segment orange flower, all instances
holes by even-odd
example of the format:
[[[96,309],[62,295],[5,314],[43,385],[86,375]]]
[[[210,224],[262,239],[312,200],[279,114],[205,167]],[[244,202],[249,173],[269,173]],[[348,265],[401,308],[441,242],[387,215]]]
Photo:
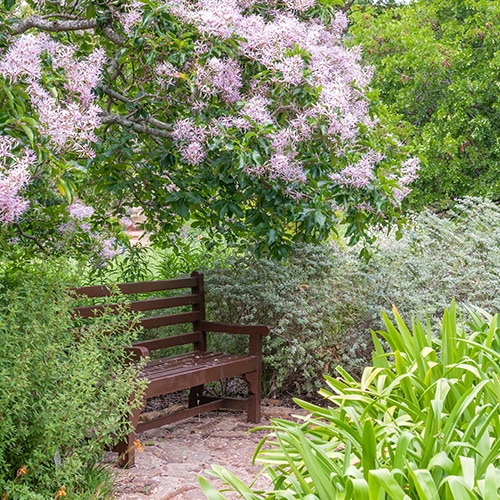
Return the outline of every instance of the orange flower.
[[[57,499],[59,498],[67,495],[66,488],[63,484],[58,491],[55,496],[55,499]]]
[[[25,465],[22,465],[17,471],[16,475],[16,479],[20,476],[26,474],[27,469]]]
[[[142,442],[138,439],[133,442],[133,446],[140,452],[144,452],[145,450],[145,446],[141,443]]]

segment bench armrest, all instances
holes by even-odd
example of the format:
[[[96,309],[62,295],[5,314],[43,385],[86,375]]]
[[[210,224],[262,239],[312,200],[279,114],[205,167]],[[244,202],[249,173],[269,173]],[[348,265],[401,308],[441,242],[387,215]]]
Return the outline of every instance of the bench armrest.
[[[241,334],[263,336],[267,336],[270,332],[269,326],[265,325],[238,325],[215,322],[207,321],[199,321],[199,326],[202,331],[215,332],[225,333],[232,334]]]
[[[125,351],[131,355],[131,357],[134,361],[138,361],[142,359],[143,358],[149,357],[149,351],[146,347],[142,346],[127,346],[129,347],[125,347]]]

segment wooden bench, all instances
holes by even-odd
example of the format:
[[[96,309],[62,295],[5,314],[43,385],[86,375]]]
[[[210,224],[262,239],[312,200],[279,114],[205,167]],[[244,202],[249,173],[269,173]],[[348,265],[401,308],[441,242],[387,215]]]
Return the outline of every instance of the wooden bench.
[[[134,442],[138,433],[206,412],[222,408],[246,410],[249,422],[259,422],[261,417],[262,338],[269,334],[269,327],[261,325],[255,326],[233,325],[207,321],[205,315],[204,281],[202,272],[193,272],[190,277],[170,280],[128,283],[117,285],[122,294],[139,294],[140,299],[132,298],[129,307],[130,311],[139,311],[142,315],[140,321],[142,328],[149,329],[185,324],[189,325],[189,332],[135,342],[132,349],[138,356],[148,358],[151,351],[189,344],[194,344],[191,352],[147,360],[142,373],[148,381],[143,407],[131,414],[130,419],[135,431],[130,434],[127,440],[119,443],[115,449],[119,454],[121,465],[130,466],[134,464]],[[189,389],[187,409],[143,422],[139,418],[148,398]],[[248,354],[227,354],[211,352],[207,347],[207,332],[248,335]],[[247,398],[215,398],[204,394],[204,384],[239,376],[247,382],[248,394]],[[80,297],[109,297],[112,293],[107,285],[81,287],[73,291]],[[101,313],[105,305],[84,305],[75,309],[75,313],[82,318],[91,318]]]

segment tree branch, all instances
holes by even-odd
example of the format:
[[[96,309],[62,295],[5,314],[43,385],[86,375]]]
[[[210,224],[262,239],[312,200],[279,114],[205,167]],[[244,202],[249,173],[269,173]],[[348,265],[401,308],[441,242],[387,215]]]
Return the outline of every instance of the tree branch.
[[[29,17],[11,26],[11,32],[15,35],[20,35],[33,28],[46,32],[64,32],[84,30],[95,29],[100,27],[96,19],[84,19],[80,18],[66,19],[54,19],[52,15],[48,16],[30,15]],[[102,28],[103,35],[116,44],[121,46],[125,43],[125,39],[109,27],[109,25],[103,25]]]
[[[154,137],[171,138],[172,127],[164,122],[151,118],[139,121],[138,121],[121,116],[112,114],[107,112],[102,112],[100,115],[102,119],[102,123],[108,125],[115,124],[130,128],[139,133],[143,133]],[[157,126],[149,126],[144,123],[144,121],[155,125]]]
[[[18,35],[24,33],[32,28],[36,28],[42,31],[51,32],[58,32],[84,30],[93,29],[97,27],[97,20],[93,19],[89,20],[85,19],[57,20],[51,20],[44,16],[32,15],[16,24],[12,25],[11,30],[14,35]]]
[[[39,240],[35,237],[24,232],[19,223],[14,223],[14,227],[16,228],[19,233],[21,237],[28,239],[32,241],[45,253],[46,253],[46,249]]]

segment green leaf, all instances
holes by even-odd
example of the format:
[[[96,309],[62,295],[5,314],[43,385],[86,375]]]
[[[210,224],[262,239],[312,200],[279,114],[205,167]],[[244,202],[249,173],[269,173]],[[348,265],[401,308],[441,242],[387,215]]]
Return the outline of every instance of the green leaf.
[[[414,470],[410,467],[408,467],[408,471],[409,475],[418,494],[418,498],[421,500],[439,500],[439,495],[438,490],[431,474],[430,471],[424,469]]]
[[[16,4],[16,0],[4,0],[4,6],[7,11],[11,10],[14,5]]]
[[[486,471],[483,489],[482,493],[483,495],[483,500],[497,500],[500,487],[500,473],[499,469],[496,469],[494,465],[490,464]]]
[[[375,469],[376,465],[376,457],[377,453],[376,448],[376,441],[374,428],[371,420],[366,420],[363,426],[362,437],[362,465],[364,478],[368,481],[369,475],[370,470]]]
[[[202,476],[198,476],[198,481],[203,492],[206,496],[208,500],[226,500],[226,497],[223,496],[206,478]]]
[[[184,219],[188,219],[189,217],[189,207],[187,203],[183,200],[182,199],[177,202],[176,207],[176,208],[178,215]]]
[[[66,199],[68,204],[71,205],[73,202],[75,195],[76,188],[73,182],[67,179],[59,178],[56,183],[59,191]]]
[[[390,471],[387,469],[376,469],[370,471],[368,481],[370,489],[370,499],[378,500],[380,498],[386,498],[380,494],[384,491],[391,498],[405,500],[412,500],[405,493]]]
[[[27,125],[23,123],[21,123],[20,126],[25,133],[29,140],[31,146],[34,147],[35,143],[34,139],[34,135],[33,131],[30,126]]]

